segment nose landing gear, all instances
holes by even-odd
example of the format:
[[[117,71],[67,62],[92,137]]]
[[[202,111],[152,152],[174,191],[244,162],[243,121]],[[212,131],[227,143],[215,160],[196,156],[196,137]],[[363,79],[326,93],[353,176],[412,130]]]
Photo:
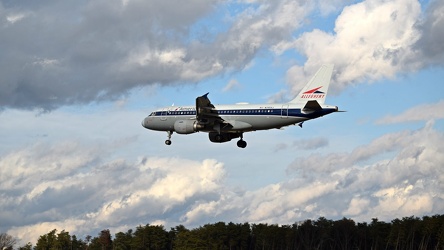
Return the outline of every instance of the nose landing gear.
[[[168,135],[168,138],[165,142],[166,145],[171,145],[172,141],[171,143],[171,137],[173,133],[173,131],[167,131]]]

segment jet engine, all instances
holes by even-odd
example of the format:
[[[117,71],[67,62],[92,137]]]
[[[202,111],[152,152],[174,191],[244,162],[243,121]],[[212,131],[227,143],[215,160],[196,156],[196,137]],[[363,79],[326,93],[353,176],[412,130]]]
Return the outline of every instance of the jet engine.
[[[220,133],[220,134],[216,132],[210,132],[209,135],[209,140],[212,142],[217,143],[221,143],[230,141],[235,138],[239,138],[240,136],[240,134],[236,133]]]
[[[189,134],[194,133],[205,127],[196,121],[192,120],[179,120],[174,123],[174,131],[179,134]]]

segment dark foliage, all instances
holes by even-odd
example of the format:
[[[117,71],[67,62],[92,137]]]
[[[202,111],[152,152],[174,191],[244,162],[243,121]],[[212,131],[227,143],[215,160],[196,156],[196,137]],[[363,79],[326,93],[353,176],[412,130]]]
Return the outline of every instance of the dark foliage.
[[[138,226],[135,231],[131,230],[116,233],[113,240],[108,229],[103,230],[95,237],[88,236],[83,240],[77,240],[76,235],[70,236],[68,232],[62,231],[58,233],[54,230],[40,237],[34,249],[39,250],[65,249],[70,250],[110,250],[179,249],[225,249],[229,250],[266,249],[286,250],[293,249],[438,249],[444,249],[444,215],[419,217],[405,217],[401,219],[395,219],[390,222],[382,222],[375,218],[369,223],[356,223],[352,220],[345,218],[335,221],[320,217],[317,221],[308,220],[290,225],[260,224],[252,224],[246,223],[240,224],[219,222],[214,224],[209,224],[190,230],[181,225],[172,228],[168,231],[162,226],[152,225]],[[29,244],[18,249],[29,250],[33,247]]]

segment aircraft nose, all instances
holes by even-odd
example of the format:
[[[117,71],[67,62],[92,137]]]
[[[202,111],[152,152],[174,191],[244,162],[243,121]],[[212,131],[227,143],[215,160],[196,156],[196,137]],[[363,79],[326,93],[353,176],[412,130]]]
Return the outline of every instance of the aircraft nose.
[[[143,119],[142,122],[142,126],[146,128],[148,128],[148,117],[147,117]]]

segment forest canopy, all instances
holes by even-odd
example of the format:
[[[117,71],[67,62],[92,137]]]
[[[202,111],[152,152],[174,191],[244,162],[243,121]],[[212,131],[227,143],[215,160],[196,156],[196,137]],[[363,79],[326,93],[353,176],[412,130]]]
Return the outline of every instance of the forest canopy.
[[[187,229],[183,224],[167,230],[161,225],[140,225],[135,230],[130,229],[126,232],[118,232],[114,235],[107,229],[101,230],[95,237],[87,236],[83,240],[63,230],[59,232],[55,229],[44,235],[40,236],[35,246],[30,243],[17,249],[24,250],[50,250],[54,249],[67,250],[79,249],[98,250],[154,249],[444,249],[444,215],[433,215],[420,218],[411,216],[386,222],[373,218],[370,223],[357,223],[351,219],[344,218],[334,221],[321,217],[316,220],[308,220],[290,225],[235,223],[218,222],[213,224],[209,224],[193,229]]]

